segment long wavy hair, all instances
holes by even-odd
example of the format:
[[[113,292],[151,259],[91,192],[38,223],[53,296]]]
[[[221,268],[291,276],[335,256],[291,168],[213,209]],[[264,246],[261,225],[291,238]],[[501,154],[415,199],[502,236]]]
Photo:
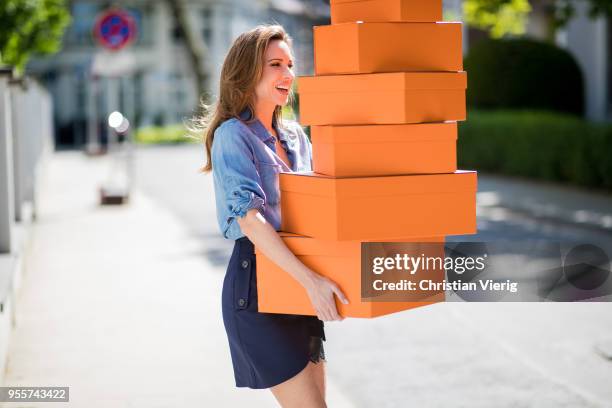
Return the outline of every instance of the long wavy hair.
[[[233,118],[239,118],[240,114],[246,107],[255,113],[255,88],[262,76],[264,64],[264,54],[269,43],[273,40],[284,40],[291,48],[292,40],[281,25],[259,25],[253,29],[240,35],[233,43],[224,60],[220,77],[218,100],[211,106],[201,103],[204,114],[193,119],[188,127],[191,133],[198,135],[204,145],[206,153],[206,163],[198,172],[211,172],[213,164],[211,154],[215,130],[226,120]],[[273,119],[277,124],[282,125],[282,106],[276,106],[273,115]],[[294,97],[290,89],[290,98]]]

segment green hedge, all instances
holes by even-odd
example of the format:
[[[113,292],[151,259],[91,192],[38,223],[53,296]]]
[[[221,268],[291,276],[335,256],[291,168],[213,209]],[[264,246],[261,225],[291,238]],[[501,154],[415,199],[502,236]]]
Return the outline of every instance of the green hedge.
[[[465,69],[468,73],[467,101],[470,106],[489,109],[542,109],[573,113],[579,115],[583,113],[584,98],[583,79],[581,71],[573,56],[566,51],[553,45],[524,38],[517,39],[492,39],[484,40],[471,47],[464,61]]]
[[[137,143],[148,144],[173,143],[184,143],[188,142],[195,143],[200,142],[193,137],[189,137],[188,132],[184,125],[180,124],[174,124],[176,125],[160,126],[150,126],[137,129],[135,136],[135,140]]]
[[[469,111],[468,120],[459,124],[458,159],[459,167],[548,180],[574,183],[578,185],[602,188],[612,190],[612,126],[588,122],[573,115],[563,114],[546,111]]]

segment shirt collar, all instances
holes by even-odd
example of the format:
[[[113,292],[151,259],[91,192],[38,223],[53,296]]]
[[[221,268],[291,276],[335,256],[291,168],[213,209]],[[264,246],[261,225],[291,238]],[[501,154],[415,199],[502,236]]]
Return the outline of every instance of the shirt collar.
[[[275,139],[274,138],[263,125],[259,119],[253,117],[252,111],[247,106],[239,115],[240,119],[264,142]],[[277,124],[275,119],[273,117],[273,126],[276,131],[278,135],[280,140],[286,142],[287,140],[287,136],[284,132]]]

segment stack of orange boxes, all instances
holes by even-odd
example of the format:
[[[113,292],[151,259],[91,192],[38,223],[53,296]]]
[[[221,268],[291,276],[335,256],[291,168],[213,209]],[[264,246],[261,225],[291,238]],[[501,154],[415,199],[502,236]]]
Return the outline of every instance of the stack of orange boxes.
[[[360,242],[378,241],[443,242],[446,235],[470,234],[476,232],[476,172],[456,170],[457,122],[466,118],[465,95],[467,78],[462,65],[461,22],[442,22],[442,0],[331,0],[332,25],[314,27],[315,76],[299,77],[301,124],[311,126],[314,173],[281,173],[280,180],[283,239],[295,255],[310,268],[338,283],[350,301],[350,305],[337,304],[340,314],[349,317],[373,317],[440,301],[444,296],[417,302],[368,302],[361,299]],[[287,273],[257,251],[257,269],[259,308],[262,312],[316,315],[304,289]]]

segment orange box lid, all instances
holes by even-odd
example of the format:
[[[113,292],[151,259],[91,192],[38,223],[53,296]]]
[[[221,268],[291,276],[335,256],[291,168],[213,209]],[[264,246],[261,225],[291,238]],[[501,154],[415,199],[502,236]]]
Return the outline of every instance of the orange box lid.
[[[359,258],[361,250],[361,241],[336,241],[316,239],[301,235],[283,231],[278,231],[279,235],[284,242],[294,255],[311,255],[334,256],[338,257],[353,256]],[[414,237],[401,239],[375,240],[377,242],[414,242],[418,243],[437,242],[445,242],[445,236],[431,237],[416,238]],[[255,247],[255,254],[261,253],[256,246]]]
[[[394,91],[408,89],[467,89],[467,74],[464,70],[457,72],[406,72],[362,74],[312,76],[302,76],[298,78],[298,93],[327,93],[368,91],[374,89],[378,91]]]
[[[350,21],[390,21],[433,22],[442,20],[443,9],[442,0],[330,0],[330,11],[332,24]]]
[[[333,125],[311,126],[312,143],[345,144],[370,143],[388,143],[445,140],[457,140],[457,124],[454,120],[440,123],[401,124],[381,125]],[[376,135],[374,139],[372,135]]]
[[[301,235],[285,232],[279,232],[279,234],[292,253],[296,255],[314,255],[337,256],[358,256],[361,245],[359,241],[334,241],[315,239]],[[256,253],[259,252],[255,247]]]
[[[329,3],[332,4],[355,3],[366,3],[372,1],[370,0],[329,0]],[[428,1],[431,2],[436,2],[440,3],[440,6],[442,4],[442,0],[395,0],[395,3],[418,3],[423,2],[423,3]]]
[[[279,173],[281,194],[283,191],[336,198],[341,197],[352,197],[357,198],[365,196],[399,196],[435,193],[477,192],[477,172],[472,170],[458,170],[454,173],[432,174],[423,174],[392,176],[355,177],[343,177],[339,178],[323,175],[319,173],[309,172]]]
[[[317,26],[313,27],[315,75],[395,72],[458,71],[463,69],[461,22],[363,22],[359,21]]]
[[[352,2],[362,2],[365,0],[330,0],[330,5],[333,4],[354,3]]]

